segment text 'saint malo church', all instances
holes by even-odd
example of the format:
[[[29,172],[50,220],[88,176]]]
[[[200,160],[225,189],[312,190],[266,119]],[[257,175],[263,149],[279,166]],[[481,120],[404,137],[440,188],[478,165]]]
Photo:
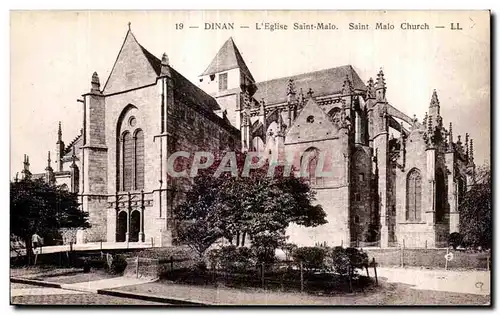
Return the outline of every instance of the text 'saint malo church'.
[[[451,123],[445,128],[436,91],[429,92],[430,102],[428,112],[421,122],[401,112],[386,99],[386,85],[382,70],[365,84],[350,65],[261,82],[256,82],[232,38],[228,39],[194,85],[171,66],[165,53],[160,60],[140,45],[129,29],[107,82],[102,87],[97,72],[92,75],[90,89],[83,97],[83,122],[81,134],[67,145],[63,142],[60,123],[56,148],[55,169],[51,168],[50,153],[45,173],[30,174],[29,158],[25,156],[23,176],[42,177],[51,182],[67,185],[68,189],[78,193],[83,210],[87,211],[92,228],[76,233],[76,243],[99,241],[118,242],[151,242],[163,246],[176,244],[173,209],[182,199],[187,187],[183,181],[166,175],[167,156],[176,151],[238,150],[268,152],[283,154],[308,152],[312,158],[309,164],[309,182],[317,192],[317,201],[327,213],[327,224],[314,228],[293,226],[288,229],[289,241],[302,245],[325,243],[331,246],[359,242],[377,242],[382,247],[394,246],[404,240],[408,247],[433,247],[447,240],[449,233],[458,231],[458,205],[474,176],[473,143],[466,134],[465,143],[453,137]],[[335,176],[317,177],[314,170],[322,152],[328,152],[325,164]]]

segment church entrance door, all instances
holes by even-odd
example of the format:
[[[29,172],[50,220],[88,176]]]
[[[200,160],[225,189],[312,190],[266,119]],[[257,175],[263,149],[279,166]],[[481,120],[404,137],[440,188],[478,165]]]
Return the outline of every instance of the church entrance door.
[[[118,215],[117,221],[117,225],[116,242],[125,242],[126,238],[127,226],[127,214],[125,211],[121,211]]]
[[[132,242],[137,242],[139,241],[140,223],[140,212],[136,210],[132,212],[131,217],[130,228],[129,241]]]

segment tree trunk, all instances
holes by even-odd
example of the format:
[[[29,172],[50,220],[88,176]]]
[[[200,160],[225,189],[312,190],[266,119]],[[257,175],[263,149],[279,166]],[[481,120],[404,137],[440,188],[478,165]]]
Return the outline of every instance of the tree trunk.
[[[27,264],[30,265],[33,257],[32,246],[31,242],[31,238],[32,237],[28,236],[24,238],[26,251],[26,256]]]

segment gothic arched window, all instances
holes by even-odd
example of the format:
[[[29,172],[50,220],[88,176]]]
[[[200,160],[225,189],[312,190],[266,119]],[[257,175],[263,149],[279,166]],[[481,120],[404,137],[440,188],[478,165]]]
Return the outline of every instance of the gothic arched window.
[[[135,146],[135,189],[137,190],[144,189],[144,134],[141,129],[137,129],[134,136]]]
[[[421,177],[420,172],[416,169],[414,169],[409,172],[407,177],[406,194],[406,220],[408,221],[417,222],[421,220],[421,206],[422,192]]]
[[[122,138],[122,146],[123,150],[122,159],[123,187],[122,186],[123,191],[129,191],[133,189],[133,173],[134,159],[133,140],[129,131],[124,131]]]
[[[305,151],[302,155],[300,164],[301,170],[309,181],[311,185],[319,185],[323,184],[323,178],[317,176],[316,171],[317,173],[317,168],[319,160],[319,156],[320,152],[318,148],[311,147]]]
[[[117,127],[117,162],[116,166],[117,180],[117,190],[122,191],[131,191],[144,189],[145,181],[144,175],[145,171],[145,155],[144,134],[143,130],[139,128],[141,121],[137,115],[137,108],[132,105],[128,105],[119,117]]]

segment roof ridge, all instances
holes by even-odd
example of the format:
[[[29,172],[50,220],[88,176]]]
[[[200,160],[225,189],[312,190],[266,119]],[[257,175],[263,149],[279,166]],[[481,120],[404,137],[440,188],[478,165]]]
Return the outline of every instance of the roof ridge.
[[[286,76],[274,78],[269,80],[261,81],[257,82],[257,84],[267,82],[275,81],[284,79],[289,78],[301,76],[308,74],[316,74],[322,72],[323,72],[334,69],[345,68],[349,67],[354,71],[355,71],[352,65],[348,64],[344,65],[334,67],[326,68],[309,72],[293,74],[293,75]]]

